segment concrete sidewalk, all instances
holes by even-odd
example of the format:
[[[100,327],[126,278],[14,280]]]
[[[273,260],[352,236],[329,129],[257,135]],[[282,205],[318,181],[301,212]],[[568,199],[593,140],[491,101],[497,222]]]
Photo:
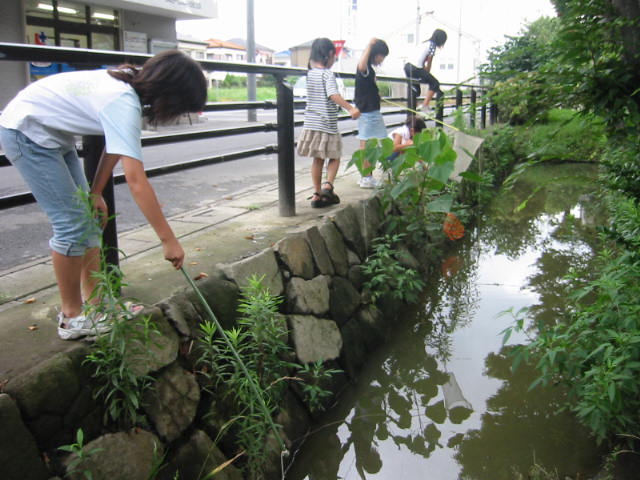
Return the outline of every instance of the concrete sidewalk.
[[[312,192],[308,170],[296,174],[296,217],[280,217],[278,207],[278,182],[256,185],[198,209],[170,217],[169,221],[186,251],[185,269],[193,278],[201,272],[211,274],[216,271],[216,264],[231,262],[258,252],[270,246],[287,233],[304,229],[339,208],[372,195],[373,191],[359,188],[357,184],[359,176],[354,168],[344,172],[344,160],[335,187],[341,198],[341,204],[323,209],[312,209],[307,199]],[[60,304],[50,259],[43,258],[0,273],[0,295],[12,299],[0,306],[0,386],[58,352],[72,349],[75,343],[58,340],[55,308]],[[154,232],[148,225],[119,235],[119,246],[125,255],[121,260],[121,267],[125,275],[124,295],[151,305],[186,287],[184,276],[163,259],[160,245]]]

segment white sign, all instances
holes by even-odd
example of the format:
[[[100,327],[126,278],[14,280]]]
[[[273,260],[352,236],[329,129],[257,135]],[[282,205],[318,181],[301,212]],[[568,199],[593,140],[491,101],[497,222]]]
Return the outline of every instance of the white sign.
[[[145,33],[129,31],[124,31],[124,51],[138,53],[148,53],[147,42],[147,34]]]

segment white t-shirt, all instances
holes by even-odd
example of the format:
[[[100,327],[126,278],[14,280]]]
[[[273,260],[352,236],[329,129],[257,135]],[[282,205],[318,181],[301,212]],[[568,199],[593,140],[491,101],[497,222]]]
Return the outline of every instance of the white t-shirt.
[[[417,60],[416,67],[423,68],[426,61],[428,57],[433,57],[436,52],[436,47],[437,47],[435,42],[431,40],[428,40],[424,48],[421,52]]]
[[[65,152],[75,147],[74,135],[105,135],[106,153],[123,155],[142,160],[141,140],[140,142],[142,110],[139,98],[133,88],[127,83],[111,77],[105,69],[92,71],[78,71],[55,74],[32,83],[20,92],[7,106],[0,117],[0,125],[6,128],[18,130],[38,145],[47,148],[62,148]]]
[[[406,124],[401,126],[396,128],[397,129],[392,130],[388,136],[390,139],[394,140],[394,135],[401,135],[402,140],[401,143],[405,143],[411,140],[411,133],[409,128]]]

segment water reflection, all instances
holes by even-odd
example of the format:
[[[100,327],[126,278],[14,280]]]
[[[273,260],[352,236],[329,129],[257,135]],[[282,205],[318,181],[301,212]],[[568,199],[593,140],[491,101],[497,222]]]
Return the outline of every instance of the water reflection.
[[[530,366],[524,366],[513,375],[508,346],[503,348],[499,334],[511,321],[496,314],[508,308],[531,307],[538,321],[555,322],[567,307],[562,291],[563,277],[571,266],[584,266],[589,260],[594,242],[590,219],[597,215],[588,199],[585,179],[595,178],[595,171],[563,166],[538,169],[525,176],[513,189],[498,196],[495,206],[442,263],[440,278],[432,279],[421,304],[396,330],[390,341],[370,358],[358,384],[350,389],[310,436],[287,475],[288,479],[328,480],[343,479],[509,479],[526,473],[534,462],[571,477],[592,473],[598,466],[598,453],[593,443],[570,415],[557,413],[565,393],[556,388],[527,390],[534,376]]]

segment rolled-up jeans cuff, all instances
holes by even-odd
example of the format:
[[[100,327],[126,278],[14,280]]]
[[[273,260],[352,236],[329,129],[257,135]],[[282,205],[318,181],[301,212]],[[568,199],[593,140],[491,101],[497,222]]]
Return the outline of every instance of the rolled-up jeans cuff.
[[[101,243],[101,239],[99,235],[92,235],[86,242],[78,243],[71,243],[58,241],[54,238],[49,239],[49,245],[50,249],[64,256],[83,256],[89,248],[99,247]]]

